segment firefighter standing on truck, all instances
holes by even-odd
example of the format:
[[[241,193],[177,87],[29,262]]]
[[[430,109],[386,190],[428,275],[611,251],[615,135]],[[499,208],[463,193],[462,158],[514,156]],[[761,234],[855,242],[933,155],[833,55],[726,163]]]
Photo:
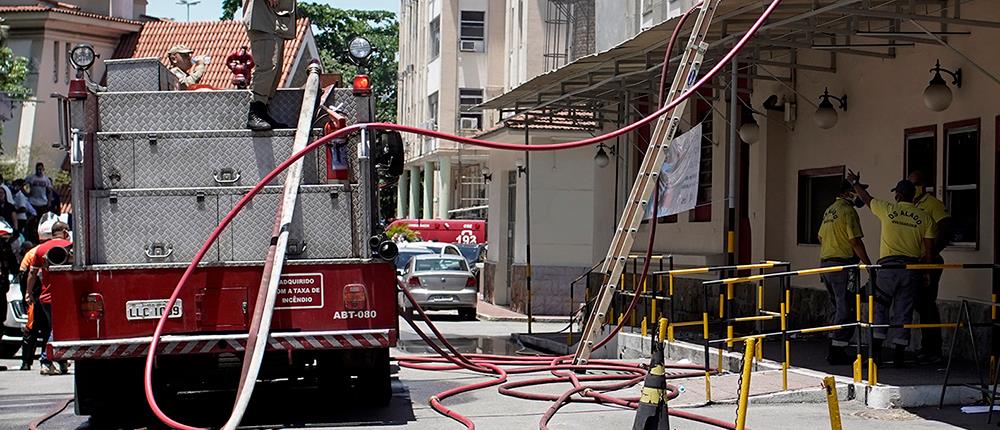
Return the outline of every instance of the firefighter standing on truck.
[[[909,176],[909,180],[914,183],[916,190],[915,205],[929,214],[934,222],[935,237],[931,263],[936,264],[944,264],[941,252],[950,244],[952,219],[944,204],[934,196],[926,191],[924,174],[919,170],[913,170]],[[915,310],[919,315],[921,324],[940,324],[941,320],[937,305],[939,286],[943,269],[934,269],[925,271],[928,278],[927,288],[921,288],[917,295]],[[926,364],[935,364],[942,361],[942,341],[941,328],[926,328],[921,330],[921,346],[917,361]]]
[[[864,204],[854,193],[853,186],[849,181],[843,180],[837,197],[824,213],[818,236],[820,243],[821,267],[852,265],[858,263],[871,264],[862,240],[863,234],[858,215],[855,209],[856,203]],[[833,325],[848,324],[854,320],[854,298],[850,296],[848,289],[850,282],[851,271],[843,270],[825,274],[821,278],[829,293],[831,301],[834,307]],[[850,364],[851,360],[845,350],[853,336],[854,327],[839,329],[832,333],[828,354],[826,359],[829,364],[834,365]]]
[[[255,131],[265,131],[277,128],[289,128],[284,124],[280,124],[269,115],[269,104],[277,89],[283,68],[284,48],[284,40],[295,38],[296,22],[295,12],[297,0],[243,0],[244,19],[251,45],[251,52],[256,66],[253,70],[251,85],[253,98],[249,108],[246,128]]]
[[[881,223],[880,251],[878,264],[897,266],[931,261],[934,236],[933,219],[925,212],[914,205],[916,189],[913,183],[905,179],[898,182],[891,191],[895,193],[895,203],[873,198],[859,181],[859,175],[849,170],[848,179],[853,185],[855,191]],[[912,323],[913,311],[918,290],[925,286],[924,277],[919,270],[896,268],[880,268],[876,275],[874,324],[881,325],[888,323],[897,327],[892,342],[894,346],[894,367],[903,367],[906,347],[909,343],[910,331],[899,326]],[[879,327],[874,330],[873,344],[876,362],[880,362],[882,345],[887,336],[888,328]],[[892,309],[892,317],[888,318],[890,305]]]

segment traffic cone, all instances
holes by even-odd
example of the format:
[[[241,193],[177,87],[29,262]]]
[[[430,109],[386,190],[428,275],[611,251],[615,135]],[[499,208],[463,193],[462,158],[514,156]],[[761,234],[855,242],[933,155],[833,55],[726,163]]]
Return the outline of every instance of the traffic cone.
[[[657,342],[653,349],[650,365],[650,370],[645,379],[637,410],[637,413],[632,430],[670,430],[669,417],[667,410],[665,369],[664,364],[664,353],[661,345]]]

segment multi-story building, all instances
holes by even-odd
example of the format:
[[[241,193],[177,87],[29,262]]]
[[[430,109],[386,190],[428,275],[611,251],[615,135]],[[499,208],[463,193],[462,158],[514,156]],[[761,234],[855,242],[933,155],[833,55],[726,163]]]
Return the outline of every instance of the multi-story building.
[[[523,312],[538,314],[565,314],[575,310],[569,299],[570,282],[605,255],[612,231],[631,182],[627,177],[637,163],[636,155],[626,149],[637,144],[638,137],[629,135],[608,144],[618,150],[611,167],[595,165],[593,147],[550,153],[512,153],[508,151],[490,151],[488,165],[490,170],[488,226],[490,241],[483,284],[484,299]],[[507,34],[505,98],[521,98],[521,105],[528,106],[543,93],[573,91],[572,87],[556,81],[544,86],[534,84],[536,78],[553,73],[576,75],[586,81],[601,81],[607,76],[587,75],[584,65],[597,60],[603,53],[682,12],[694,0],[506,0]],[[639,112],[629,109],[594,109],[590,106],[555,103],[527,113],[528,131],[524,127],[525,115],[518,106],[505,106],[501,115],[509,120],[482,133],[482,138],[513,143],[550,144],[586,138],[638,117]],[[582,297],[583,281],[575,285],[576,297]],[[563,70],[573,64],[573,71]],[[619,91],[624,98],[628,91]]]
[[[52,125],[58,116],[57,102],[49,96],[54,93],[65,93],[74,72],[69,61],[69,50],[78,43],[90,43],[101,58],[111,58],[122,36],[140,31],[148,0],[0,0],[0,14],[10,27],[8,45],[16,55],[29,59],[29,72],[24,83],[34,97],[17,108],[12,119],[4,124],[3,135],[0,139],[4,146],[0,162],[15,163],[20,170],[26,171],[30,163],[40,161],[55,169],[60,168],[65,157],[65,150],[52,147],[59,142],[58,129]],[[98,80],[103,74],[103,65],[98,61],[91,73]]]
[[[496,120],[495,114],[481,111],[477,106],[485,100],[501,94],[504,86],[504,56],[505,16],[502,2],[482,0],[402,0],[400,10],[398,122],[402,124],[463,135],[475,134]],[[432,138],[408,136],[406,143],[406,161],[408,168],[398,183],[397,216],[401,218],[484,218],[486,197],[482,168],[486,156],[484,151],[455,143]]]

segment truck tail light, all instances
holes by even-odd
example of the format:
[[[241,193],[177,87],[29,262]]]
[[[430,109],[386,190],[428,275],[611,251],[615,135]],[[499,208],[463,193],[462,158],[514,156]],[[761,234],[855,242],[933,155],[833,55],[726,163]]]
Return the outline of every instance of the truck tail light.
[[[477,283],[477,281],[475,277],[474,276],[470,276],[467,280],[466,285],[466,287],[473,288],[471,287],[476,287]]]
[[[81,310],[85,318],[92,320],[99,320],[103,317],[104,309],[104,300],[102,295],[98,293],[92,293],[84,297],[81,303]]]
[[[370,82],[369,76],[364,74],[358,74],[353,79],[353,92],[355,96],[367,96],[371,95],[371,91]]]
[[[418,287],[421,285],[419,277],[415,276],[409,278],[408,282],[408,286],[413,287]]]
[[[367,288],[361,284],[349,284],[344,287],[343,294],[343,301],[344,305],[347,310],[360,310],[369,309]]]

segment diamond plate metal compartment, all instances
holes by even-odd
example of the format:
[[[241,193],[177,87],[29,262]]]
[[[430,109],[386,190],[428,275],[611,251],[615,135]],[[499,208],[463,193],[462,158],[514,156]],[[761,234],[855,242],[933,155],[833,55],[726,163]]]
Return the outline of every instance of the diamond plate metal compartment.
[[[355,257],[360,238],[355,232],[355,221],[358,211],[354,210],[351,187],[342,185],[307,185],[300,187],[298,201],[289,230],[288,258],[293,259],[327,259]],[[266,257],[282,187],[278,186],[269,186],[256,196],[236,217],[223,234],[222,260],[227,261],[261,261]],[[249,189],[239,190],[221,198],[221,215],[225,215]]]
[[[209,190],[189,189],[131,190],[91,191],[91,217],[92,239],[91,258],[93,264],[127,264],[189,262],[216,225],[219,218],[219,197]],[[219,245],[215,244],[205,258],[205,262],[219,262]]]
[[[160,133],[146,132],[113,133],[99,132],[96,146],[96,162],[95,187],[101,189],[169,188],[240,186],[252,186],[292,154],[295,131],[288,129],[256,134],[247,130],[171,132]],[[303,183],[319,183],[319,166],[314,152],[305,156],[303,162]],[[275,185],[283,183],[286,174],[282,173],[270,184]],[[313,136],[314,140],[321,133],[317,128]]]
[[[348,124],[362,123],[371,121],[371,112],[370,101],[373,99],[369,97],[355,97],[351,88],[336,88],[330,95],[324,105],[336,108],[347,117]]]
[[[104,61],[106,69],[106,80],[108,91],[118,92],[133,91],[171,91],[179,89],[177,77],[168,71],[157,57],[108,60]]]
[[[244,130],[251,96],[248,90],[218,90],[214,91],[158,91],[136,92],[107,92],[99,94],[100,131],[105,132],[188,131]],[[297,123],[303,93],[302,89],[279,89],[270,105],[270,112],[275,119],[292,127]]]

